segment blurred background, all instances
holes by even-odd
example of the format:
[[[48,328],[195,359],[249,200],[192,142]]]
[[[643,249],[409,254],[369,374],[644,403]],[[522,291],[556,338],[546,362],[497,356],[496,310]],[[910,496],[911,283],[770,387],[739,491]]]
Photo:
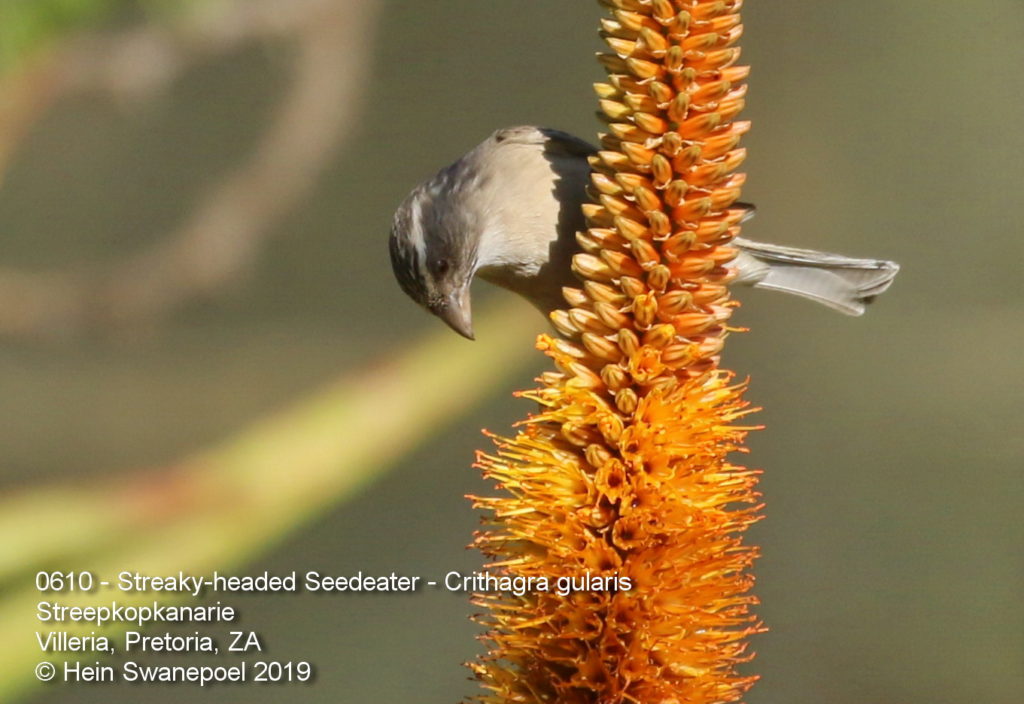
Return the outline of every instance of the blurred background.
[[[391,213],[410,188],[502,126],[536,122],[593,139],[598,128],[590,84],[599,78],[596,3],[375,0],[40,0],[0,4],[0,564],[0,615],[28,623],[0,644],[0,658],[13,663],[8,699],[39,702],[279,702],[452,702],[477,692],[461,663],[477,653],[467,598],[456,594],[230,597],[276,659],[311,660],[319,670],[312,686],[221,688],[35,685],[31,581],[37,569],[97,569],[103,555],[154,554],[146,532],[160,515],[190,526],[190,499],[167,495],[207,448],[231,447],[260,421],[355,388],[428,406],[419,416],[394,404],[400,453],[386,430],[361,434],[369,456],[352,485],[331,487],[260,534],[261,512],[220,529],[224,544],[181,530],[180,550],[236,574],[299,571],[433,574],[477,568],[482,558],[465,548],[478,521],[463,495],[486,490],[470,466],[484,427],[503,433],[531,407],[510,397],[546,365],[531,339],[545,324],[530,309],[482,285],[474,295],[484,332],[473,345],[456,337],[406,299],[392,279],[386,245]],[[755,239],[899,261],[904,267],[892,289],[860,320],[771,293],[743,291],[737,321],[752,331],[730,338],[724,365],[752,378],[748,399],[763,408],[747,462],[762,469],[766,519],[748,537],[762,547],[757,590],[768,633],[755,638],[757,684],[749,703],[1009,704],[1024,701],[1024,369],[1024,208],[1024,4],[1017,0],[826,3],[790,0],[747,4],[743,59],[751,65],[746,199],[759,207],[745,234]],[[409,390],[389,388],[387,369],[421,353],[479,370],[450,392],[416,387],[432,366],[413,367]],[[302,480],[301,446],[258,479],[269,494]],[[95,542],[79,517],[92,511],[121,520]],[[486,353],[500,347],[506,357],[488,371]],[[341,425],[332,452],[343,454],[349,442]],[[169,574],[187,567],[183,558],[160,566]],[[357,412],[388,416],[369,404]]]

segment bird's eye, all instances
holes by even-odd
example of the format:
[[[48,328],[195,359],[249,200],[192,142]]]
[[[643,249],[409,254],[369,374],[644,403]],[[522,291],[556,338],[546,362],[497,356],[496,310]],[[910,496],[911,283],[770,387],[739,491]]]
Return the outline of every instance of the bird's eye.
[[[451,265],[450,260],[446,259],[439,259],[435,261],[434,268],[437,275],[442,276],[449,272]]]

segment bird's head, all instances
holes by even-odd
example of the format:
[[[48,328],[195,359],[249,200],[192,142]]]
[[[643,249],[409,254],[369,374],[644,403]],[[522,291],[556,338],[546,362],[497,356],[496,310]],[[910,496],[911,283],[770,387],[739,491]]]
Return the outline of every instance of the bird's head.
[[[481,227],[471,209],[459,206],[466,175],[457,173],[462,164],[458,163],[440,172],[430,180],[413,190],[395,213],[389,243],[392,266],[398,282],[407,295],[466,338],[473,339],[470,293],[470,286],[477,268],[477,253]]]

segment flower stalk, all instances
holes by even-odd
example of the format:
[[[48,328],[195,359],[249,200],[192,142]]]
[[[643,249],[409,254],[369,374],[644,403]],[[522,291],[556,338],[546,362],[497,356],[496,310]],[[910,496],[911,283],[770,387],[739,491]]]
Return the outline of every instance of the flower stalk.
[[[746,153],[738,144],[750,123],[734,121],[744,104],[746,67],[737,66],[741,0],[601,0],[608,10],[601,31],[611,51],[599,56],[609,78],[595,87],[608,130],[592,163],[592,200],[584,206],[589,228],[577,236],[582,250],[572,261],[581,287],[565,290],[566,307],[550,316],[561,337],[541,334],[537,344],[557,368],[541,375],[539,388],[519,394],[540,404],[541,410],[520,424],[514,438],[495,438],[496,451],[478,456],[478,467],[503,490],[496,497],[473,497],[487,518],[474,543],[491,559],[491,572],[570,586],[516,594],[476,594],[491,651],[470,666],[487,692],[477,699],[487,704],[520,702],[676,704],[738,701],[756,678],[738,673],[738,666],[750,659],[747,637],[762,629],[751,612],[755,548],[743,542],[741,533],[760,517],[755,472],[729,462],[751,428],[737,424],[750,410],[742,398],[744,387],[718,364],[734,303],[729,299],[730,265],[745,209],[735,206],[745,176],[736,172]]]

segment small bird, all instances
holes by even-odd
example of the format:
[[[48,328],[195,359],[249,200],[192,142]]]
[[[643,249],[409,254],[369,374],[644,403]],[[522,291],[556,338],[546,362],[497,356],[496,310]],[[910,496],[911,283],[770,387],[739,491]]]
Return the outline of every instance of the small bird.
[[[500,129],[464,156],[412,191],[395,212],[389,242],[393,271],[404,292],[460,334],[473,340],[470,287],[475,276],[520,294],[545,314],[567,305],[562,294],[563,287],[579,285],[571,270],[571,258],[580,250],[575,234],[587,228],[580,205],[586,202],[591,169],[588,159],[598,151],[593,145],[564,132],[530,125]],[[888,288],[900,267],[892,261],[850,258],[840,255],[761,243],[738,237],[732,243],[740,252],[729,265],[737,270],[736,282],[786,292],[812,299],[848,315],[862,315],[865,305]],[[748,209],[753,215],[753,205],[735,204]]]

